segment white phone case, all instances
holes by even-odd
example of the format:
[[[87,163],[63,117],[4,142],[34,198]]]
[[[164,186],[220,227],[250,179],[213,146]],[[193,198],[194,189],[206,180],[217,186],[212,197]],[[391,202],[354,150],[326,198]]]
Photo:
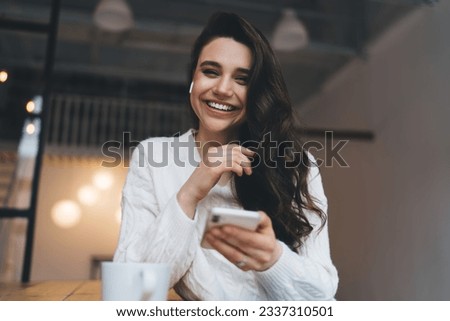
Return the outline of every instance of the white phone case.
[[[205,228],[204,233],[210,228],[215,226],[226,225],[233,225],[237,226],[254,231],[257,227],[260,222],[261,218],[260,214],[256,211],[251,211],[233,208],[214,207],[210,210]],[[212,248],[205,239],[202,239],[201,246],[205,248]]]

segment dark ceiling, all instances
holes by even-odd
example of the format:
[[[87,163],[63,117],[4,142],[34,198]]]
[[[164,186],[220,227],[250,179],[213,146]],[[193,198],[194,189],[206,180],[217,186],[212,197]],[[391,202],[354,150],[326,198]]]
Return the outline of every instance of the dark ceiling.
[[[298,106],[306,99],[319,90],[326,79],[353,58],[365,58],[365,48],[367,44],[409,11],[425,1],[337,0],[305,0],[301,1],[287,0],[198,0],[192,1],[170,0],[127,0],[134,14],[135,26],[129,31],[118,34],[101,31],[93,23],[93,12],[99,0],[62,0],[54,72],[54,91],[95,95],[121,96],[145,99],[159,95],[163,99],[182,100],[187,89],[186,78],[191,45],[212,13],[219,10],[230,11],[240,14],[255,25],[270,39],[284,8],[293,8],[308,30],[310,42],[306,48],[288,53],[278,52],[293,103]],[[48,22],[52,0],[1,0],[0,13],[0,69],[7,69],[11,75],[9,89],[0,88],[0,105],[22,104],[40,88],[45,57],[46,34],[13,30],[8,22],[17,21]],[[4,112],[2,117],[9,112],[2,107]],[[16,96],[13,100],[4,96]]]

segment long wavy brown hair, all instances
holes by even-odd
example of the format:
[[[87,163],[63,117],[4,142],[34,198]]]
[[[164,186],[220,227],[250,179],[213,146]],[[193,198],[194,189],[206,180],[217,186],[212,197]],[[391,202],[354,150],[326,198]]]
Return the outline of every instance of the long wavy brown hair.
[[[219,37],[231,38],[251,48],[253,59],[248,87],[246,122],[241,126],[239,134],[239,143],[255,150],[257,156],[252,160],[253,174],[234,177],[234,189],[237,198],[245,209],[254,210],[263,210],[271,217],[276,237],[294,249],[300,247],[313,228],[305,214],[305,210],[310,210],[321,218],[323,226],[326,220],[326,215],[316,204],[308,189],[307,179],[310,167],[314,166],[302,146],[302,142],[294,126],[294,115],[287,89],[282,74],[280,65],[267,40],[261,32],[244,19],[234,13],[218,12],[211,16],[206,26],[195,42],[192,52],[189,76],[191,82],[202,48],[211,41]],[[198,119],[193,112],[195,124],[198,129]]]

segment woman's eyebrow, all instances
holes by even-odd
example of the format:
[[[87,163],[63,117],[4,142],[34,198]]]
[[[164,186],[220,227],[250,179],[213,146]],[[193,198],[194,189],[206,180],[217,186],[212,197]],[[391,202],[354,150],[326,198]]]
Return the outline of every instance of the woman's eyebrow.
[[[200,67],[207,66],[211,66],[219,68],[222,68],[221,64],[215,61],[205,60],[200,65]],[[237,71],[248,74],[250,73],[250,70],[246,68],[239,67],[238,69],[237,67]]]
[[[204,61],[200,64],[201,67],[206,66],[211,66],[219,68],[223,67],[217,62],[213,61],[206,60]]]
[[[237,71],[247,74],[250,74],[250,70],[246,68],[239,67],[238,69],[237,67]]]

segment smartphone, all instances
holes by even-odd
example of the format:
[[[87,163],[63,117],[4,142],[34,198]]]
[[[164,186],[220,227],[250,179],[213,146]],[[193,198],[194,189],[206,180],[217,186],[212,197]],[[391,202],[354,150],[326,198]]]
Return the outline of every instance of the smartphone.
[[[205,234],[207,230],[213,227],[223,225],[233,225],[250,230],[254,231],[257,227],[260,222],[261,218],[260,214],[256,211],[251,211],[233,208],[215,207],[210,210],[205,228],[204,233]],[[207,248],[211,248],[207,241],[203,238],[201,244],[202,247]]]

